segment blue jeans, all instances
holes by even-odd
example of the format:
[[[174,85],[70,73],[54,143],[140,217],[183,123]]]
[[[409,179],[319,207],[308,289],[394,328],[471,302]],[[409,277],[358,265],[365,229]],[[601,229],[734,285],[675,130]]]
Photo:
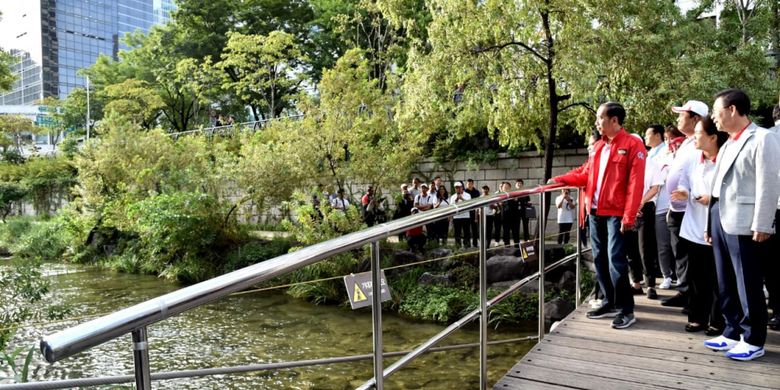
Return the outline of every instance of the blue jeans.
[[[629,266],[625,254],[625,248],[623,235],[620,231],[621,223],[621,217],[603,216],[597,216],[592,213],[589,217],[589,223],[592,251],[595,265],[597,281],[604,295],[603,306],[620,309],[623,314],[634,313],[634,300],[629,281]]]

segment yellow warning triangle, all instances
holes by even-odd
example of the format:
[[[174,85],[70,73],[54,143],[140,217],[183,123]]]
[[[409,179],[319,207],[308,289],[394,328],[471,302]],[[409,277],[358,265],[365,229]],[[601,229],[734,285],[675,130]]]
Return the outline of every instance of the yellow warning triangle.
[[[356,282],[354,285],[353,302],[358,302],[366,300],[367,298],[366,296],[360,288]]]

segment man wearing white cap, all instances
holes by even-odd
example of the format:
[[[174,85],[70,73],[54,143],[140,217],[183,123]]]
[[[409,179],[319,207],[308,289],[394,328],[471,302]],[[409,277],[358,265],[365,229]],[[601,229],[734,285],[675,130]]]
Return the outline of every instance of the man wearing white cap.
[[[670,196],[672,190],[676,189],[688,163],[696,158],[697,152],[694,143],[694,133],[695,125],[704,117],[708,116],[709,110],[707,104],[696,100],[689,100],[681,107],[672,107],[672,111],[678,114],[677,127],[684,134],[686,138],[677,150],[669,167],[666,183],[663,189]],[[687,291],[689,286],[687,277],[688,265],[688,258],[687,241],[680,236],[680,228],[687,205],[687,201],[672,201],[667,218],[667,224],[670,232],[672,248],[676,264],[677,286],[678,294],[663,301],[661,305],[668,306],[687,307],[688,301]]]
[[[470,225],[471,218],[469,212],[462,212],[457,214],[453,217],[454,233],[456,244],[458,247],[462,243],[464,247],[469,247],[471,238]],[[449,202],[452,205],[456,205],[471,199],[471,197],[468,193],[464,191],[463,183],[459,181],[454,184],[455,188],[455,194],[452,195]]]

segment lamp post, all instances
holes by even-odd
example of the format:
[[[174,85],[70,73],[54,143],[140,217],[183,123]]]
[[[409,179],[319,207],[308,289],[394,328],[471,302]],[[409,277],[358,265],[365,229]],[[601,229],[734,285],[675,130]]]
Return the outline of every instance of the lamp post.
[[[89,140],[90,136],[90,94],[89,81],[89,77],[90,76],[86,75],[86,98],[87,110],[85,126],[86,126],[86,139]]]

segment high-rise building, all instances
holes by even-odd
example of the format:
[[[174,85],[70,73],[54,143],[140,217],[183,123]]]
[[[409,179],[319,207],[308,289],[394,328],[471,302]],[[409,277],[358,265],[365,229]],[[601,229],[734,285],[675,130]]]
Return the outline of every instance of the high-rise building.
[[[174,7],[173,0],[18,0],[20,1],[1,1],[2,22],[0,26],[0,46],[21,60],[13,67],[18,78],[12,90],[0,95],[0,105],[27,105],[49,96],[64,98],[75,88],[86,86],[86,80],[77,74],[78,70],[93,65],[100,54],[110,55],[115,58],[122,47],[120,40],[126,33],[138,30],[147,31],[155,24],[167,22]]]

